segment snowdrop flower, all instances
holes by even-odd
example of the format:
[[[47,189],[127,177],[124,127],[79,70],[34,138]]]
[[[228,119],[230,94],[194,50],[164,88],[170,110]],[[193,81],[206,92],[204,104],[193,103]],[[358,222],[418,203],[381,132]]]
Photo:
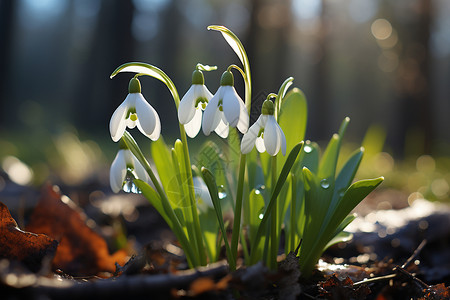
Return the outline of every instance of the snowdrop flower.
[[[194,70],[192,77],[192,85],[183,97],[180,102],[178,109],[178,114],[179,122],[183,124],[186,132],[189,137],[194,138],[198,133],[200,129],[202,122],[202,112],[206,107],[206,106],[209,101],[213,96],[204,84],[204,80],[203,73],[199,70]]]
[[[118,193],[122,188],[125,183],[127,173],[131,173],[134,178],[140,179],[146,182],[150,181],[149,177],[147,173],[142,165],[127,147],[122,140],[120,143],[120,148],[111,166],[110,171],[110,182],[111,188],[114,193]]]
[[[155,141],[159,138],[161,129],[160,119],[157,113],[154,109],[145,99],[141,93],[141,86],[139,80],[136,78],[131,78],[129,85],[129,93],[121,105],[116,109],[111,118],[109,128],[110,126],[110,133],[113,141],[116,142],[122,137],[126,127],[131,129],[137,126],[140,131],[146,136]]]
[[[261,153],[265,151],[272,156],[275,156],[281,148],[283,156],[286,154],[286,141],[284,133],[278,124],[274,116],[274,105],[272,101],[266,100],[263,104],[261,114],[255,123],[250,127],[248,131],[243,137],[241,143],[241,152],[245,154],[249,153],[253,148],[255,144],[257,149]]]
[[[216,93],[209,102],[204,112],[202,125],[204,134],[208,135],[213,131],[223,138],[227,138],[229,130],[228,125],[232,127],[237,127],[240,132],[243,133],[247,132],[249,123],[249,116],[246,107],[234,88],[234,81],[233,74],[229,71],[225,71],[222,76],[220,86]]]
[[[213,205],[212,200],[210,196],[209,191],[202,177],[196,176],[193,177],[193,182],[194,186],[195,196],[198,201],[198,208],[199,208],[201,212],[205,212],[210,208],[214,208]]]

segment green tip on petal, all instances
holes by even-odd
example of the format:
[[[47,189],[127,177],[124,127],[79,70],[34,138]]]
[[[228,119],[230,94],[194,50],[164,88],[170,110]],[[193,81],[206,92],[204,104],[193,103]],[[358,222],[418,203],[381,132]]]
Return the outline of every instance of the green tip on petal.
[[[262,107],[261,112],[263,115],[274,115],[274,103],[270,100],[265,100],[263,103]]]
[[[141,85],[138,79],[136,78],[132,78],[129,83],[129,93],[141,93]]]
[[[194,72],[192,74],[192,84],[195,84],[204,85],[204,77],[202,71],[198,70],[194,70]]]
[[[222,76],[221,78],[220,85],[223,86],[234,86],[234,79],[233,74],[229,71],[225,71]]]

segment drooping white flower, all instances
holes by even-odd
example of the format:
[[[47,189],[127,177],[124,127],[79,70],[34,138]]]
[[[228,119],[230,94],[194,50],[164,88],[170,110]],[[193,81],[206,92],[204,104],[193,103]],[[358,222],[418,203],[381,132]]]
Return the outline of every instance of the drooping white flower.
[[[243,133],[247,132],[249,123],[249,116],[246,107],[234,88],[234,81],[232,73],[229,71],[225,71],[222,76],[221,80],[221,84],[219,88],[208,104],[204,112],[202,126],[204,134],[208,135],[213,131],[223,138],[227,138],[229,130],[228,126],[237,127],[240,132]]]
[[[204,182],[203,178],[198,176],[194,176],[193,178],[193,182],[194,186],[195,196],[198,202],[198,208],[199,208],[201,212],[205,212],[208,208],[213,208],[213,205],[212,200],[205,182]]]
[[[131,78],[129,86],[129,93],[121,105],[116,109],[111,118],[109,127],[112,140],[115,142],[119,141],[127,127],[131,129],[137,126],[140,131],[146,136],[155,141],[159,138],[161,129],[160,119],[156,111],[145,99],[141,93],[141,88],[139,80],[136,78]]]
[[[262,113],[257,120],[244,135],[241,142],[241,152],[245,154],[249,153],[253,148],[256,145],[257,150],[261,153],[265,151],[272,156],[274,156],[279,152],[280,148],[284,156],[286,153],[286,141],[285,136],[281,128],[278,124],[274,116],[274,106],[272,101],[266,100],[263,104]]]
[[[110,182],[111,188],[114,193],[118,193],[122,188],[125,183],[126,178],[129,171],[135,178],[140,179],[146,182],[149,182],[149,177],[147,173],[144,168],[131,151],[122,145],[121,144],[121,148],[118,152],[111,166],[110,171]]]
[[[204,84],[204,78],[202,72],[199,70],[194,70],[192,77],[192,85],[183,97],[180,102],[178,109],[178,114],[179,122],[183,124],[186,132],[189,137],[194,138],[198,133],[200,129],[202,122],[202,112],[206,107],[206,106],[209,101],[213,96]]]

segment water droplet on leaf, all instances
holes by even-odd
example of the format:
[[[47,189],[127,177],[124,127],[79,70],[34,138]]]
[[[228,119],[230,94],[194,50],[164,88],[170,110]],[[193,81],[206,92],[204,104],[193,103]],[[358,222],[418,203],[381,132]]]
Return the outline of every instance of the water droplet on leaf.
[[[219,185],[221,186],[218,186],[218,196],[220,200],[221,198],[221,200],[225,198],[226,198],[227,194],[225,189],[223,185]]]
[[[305,145],[303,149],[305,153],[311,153],[313,149],[312,148],[311,146],[307,145]]]
[[[261,220],[263,219],[264,215],[265,214],[260,213],[262,214],[259,214],[258,218]]]
[[[129,169],[125,178],[124,183],[122,187],[122,190],[127,193],[131,193],[140,194],[141,192],[141,191],[134,183],[134,176],[131,172]]]
[[[322,179],[324,180],[321,180],[320,184],[322,188],[326,189],[329,188],[330,184],[327,179]]]

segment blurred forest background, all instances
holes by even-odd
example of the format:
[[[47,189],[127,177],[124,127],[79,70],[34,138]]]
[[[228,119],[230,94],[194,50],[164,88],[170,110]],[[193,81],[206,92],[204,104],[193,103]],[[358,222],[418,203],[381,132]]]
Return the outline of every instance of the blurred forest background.
[[[316,141],[328,140],[346,116],[352,118],[346,139],[360,144],[368,129],[375,128],[383,149],[397,158],[427,154],[449,156],[450,149],[450,1],[444,0],[208,0],[0,0],[0,159],[18,157],[46,176],[48,170],[45,164],[58,157],[62,169],[68,166],[76,170],[66,179],[72,182],[83,181],[96,164],[109,165],[118,147],[110,140],[108,126],[113,111],[125,99],[130,75],[122,73],[112,80],[108,77],[115,68],[125,62],[142,61],[158,66],[172,78],[182,96],[189,87],[193,69],[198,62],[218,66],[220,70],[206,74],[206,83],[213,94],[217,90],[222,71],[231,63],[240,64],[236,56],[218,33],[206,31],[206,26],[213,24],[226,25],[239,36],[247,50],[251,66],[255,98],[277,90],[289,75],[295,78],[294,84],[306,94],[309,108],[307,138]],[[161,118],[163,135],[172,138],[177,136],[176,112],[168,90],[158,81],[146,77],[141,80],[145,97],[155,107]],[[236,89],[243,96],[243,81],[236,75]]]

